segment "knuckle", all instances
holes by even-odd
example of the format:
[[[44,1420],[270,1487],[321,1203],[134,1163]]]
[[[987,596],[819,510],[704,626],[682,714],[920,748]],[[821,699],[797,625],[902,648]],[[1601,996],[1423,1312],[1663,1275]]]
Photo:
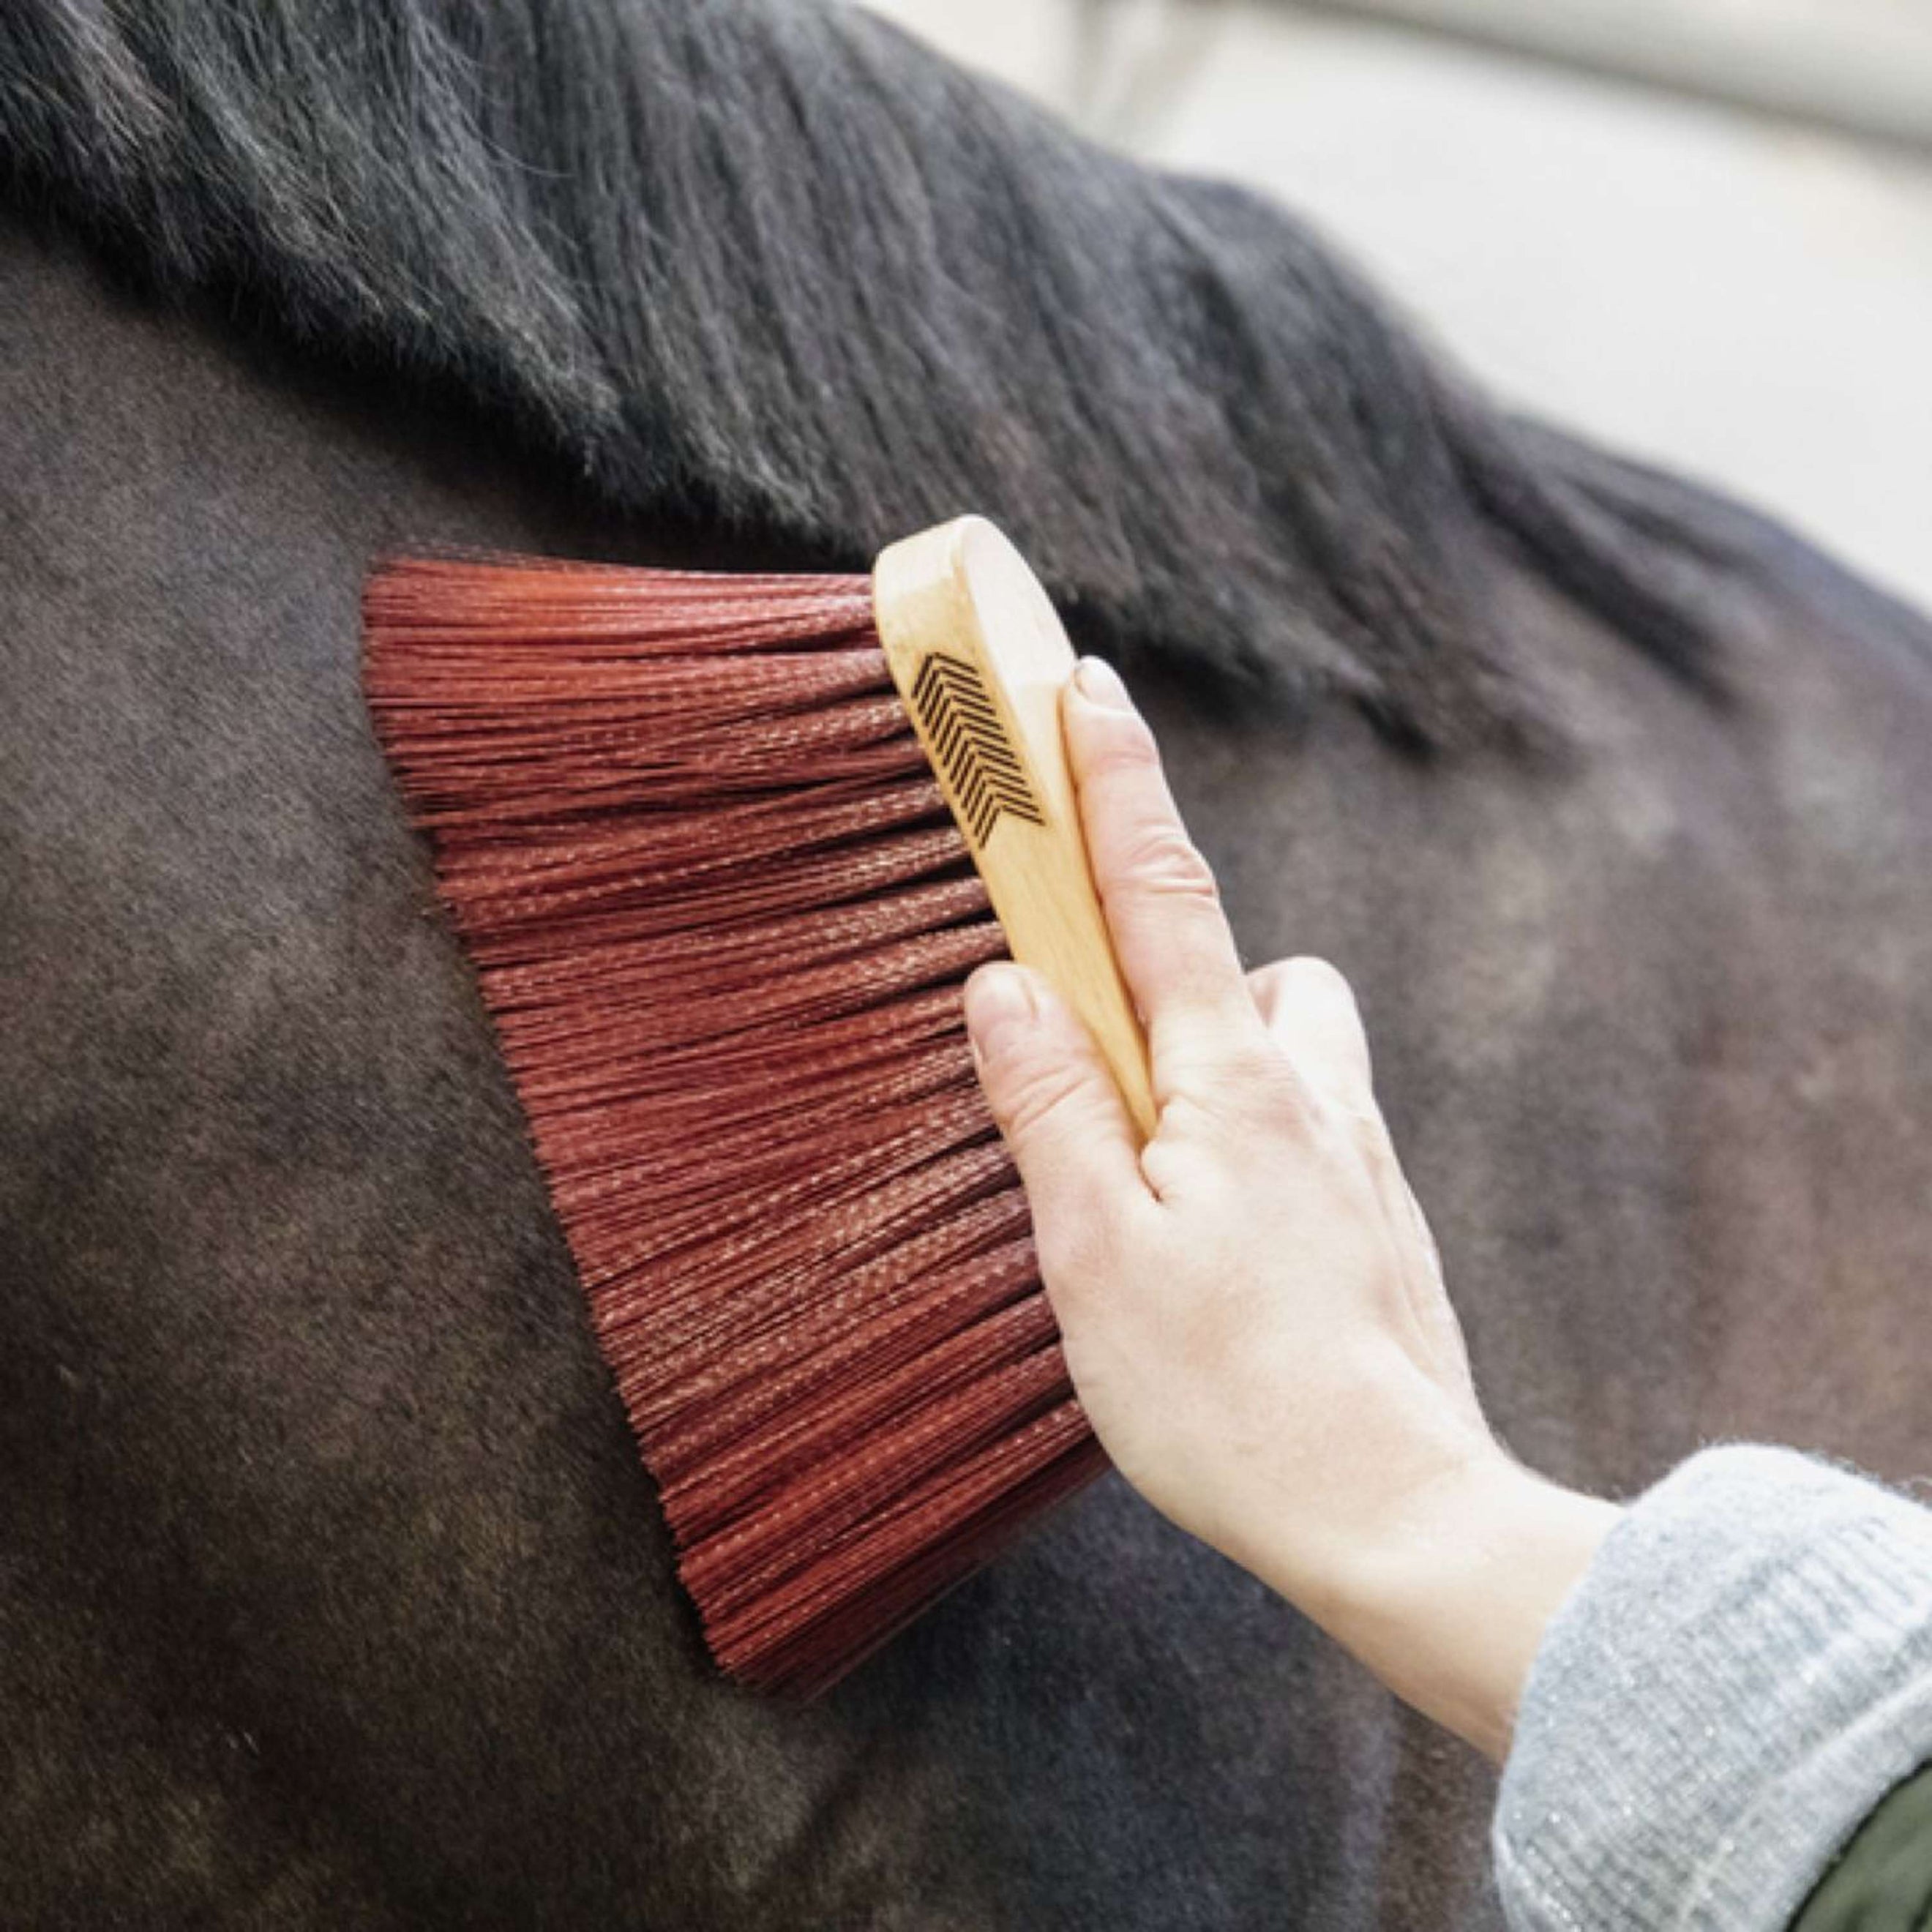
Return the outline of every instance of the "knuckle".
[[[1272,1134],[1305,1140],[1318,1129],[1322,1111],[1319,1099],[1295,1067],[1282,1055],[1276,1053],[1258,1060],[1242,1082],[1240,1089],[1247,1117]]]
[[[1087,1088],[1082,1069],[1040,1055],[1009,1069],[1002,1084],[999,1112],[1004,1130],[1015,1142],[1030,1143],[1053,1130],[1082,1105]]]
[[[1307,1086],[1301,1143],[1330,1166],[1372,1178],[1400,1172],[1391,1140],[1378,1113],[1372,1105],[1359,1106],[1323,1088]]]
[[[1342,974],[1324,960],[1299,958],[1280,963],[1268,1023],[1318,1084],[1330,1089],[1351,1106],[1372,1108],[1370,1055],[1366,1032],[1352,988]]]
[[[1328,960],[1312,956],[1298,956],[1276,963],[1269,970],[1279,975],[1281,988],[1311,1002],[1354,1013],[1356,1004],[1352,988],[1342,972]]]
[[[1226,1108],[1206,1096],[1216,1091],[1210,1083],[1193,1081],[1166,1096],[1162,1104],[1159,1132],[1143,1154],[1143,1163],[1172,1166],[1184,1149],[1191,1157],[1218,1154],[1228,1124]]]
[[[1317,1127],[1320,1112],[1319,1100],[1288,1057],[1265,1038],[1221,1043],[1192,1084],[1214,1098],[1192,1103],[1220,1129],[1232,1130],[1244,1141],[1255,1136],[1269,1140],[1304,1138]]]
[[[1124,857],[1124,872],[1136,887],[1164,896],[1219,906],[1218,883],[1205,859],[1178,824],[1163,824],[1148,828],[1130,842]]]
[[[1229,1089],[1256,1102],[1271,1106],[1286,1106],[1298,1101],[1302,1089],[1292,1063],[1264,1034],[1252,1039],[1244,1034],[1220,1044],[1217,1075]]]

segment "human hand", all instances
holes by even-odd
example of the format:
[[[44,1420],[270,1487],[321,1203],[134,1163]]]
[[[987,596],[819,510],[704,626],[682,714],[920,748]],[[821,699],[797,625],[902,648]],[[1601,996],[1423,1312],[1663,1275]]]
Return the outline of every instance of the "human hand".
[[[1506,1747],[1511,1712],[1543,1627],[1617,1514],[1610,1507],[1540,1482],[1506,1455],[1484,1420],[1432,1242],[1374,1102],[1367,1047],[1351,992],[1338,973],[1314,960],[1290,960],[1244,977],[1209,868],[1188,839],[1167,789],[1151,736],[1110,668],[1089,658],[1067,692],[1063,723],[1090,859],[1122,971],[1148,1028],[1160,1123],[1143,1147],[1084,1028],[1040,976],[1008,964],[982,968],[968,983],[966,1011],[983,1084],[1030,1198],[1042,1279],[1062,1330],[1069,1372],[1098,1436],[1126,1478],[1163,1513],[1277,1588],[1410,1700],[1498,1756]]]

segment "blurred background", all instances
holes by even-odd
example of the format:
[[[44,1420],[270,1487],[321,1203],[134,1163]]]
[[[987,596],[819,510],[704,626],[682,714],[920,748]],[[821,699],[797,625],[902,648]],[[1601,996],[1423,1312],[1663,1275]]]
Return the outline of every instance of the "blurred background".
[[[1158,164],[1242,180],[1271,191],[1336,238],[1420,324],[1505,397],[1774,510],[1886,585],[1932,609],[1932,0],[868,0],[876,12],[1049,104],[1096,138]]]

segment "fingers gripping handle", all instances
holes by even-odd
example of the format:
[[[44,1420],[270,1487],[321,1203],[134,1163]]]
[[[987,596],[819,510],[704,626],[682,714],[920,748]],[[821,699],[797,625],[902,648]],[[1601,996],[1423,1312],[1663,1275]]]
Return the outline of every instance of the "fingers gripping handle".
[[[1061,735],[1060,694],[1074,672],[1076,656],[1047,595],[1017,550],[991,523],[968,516],[895,543],[878,557],[872,576],[875,621],[894,679],[987,890],[1015,960],[1040,972],[1080,1016],[1097,1043],[1142,1139],[1152,1136],[1156,1118],[1145,1037],[1116,962],[1091,873]]]

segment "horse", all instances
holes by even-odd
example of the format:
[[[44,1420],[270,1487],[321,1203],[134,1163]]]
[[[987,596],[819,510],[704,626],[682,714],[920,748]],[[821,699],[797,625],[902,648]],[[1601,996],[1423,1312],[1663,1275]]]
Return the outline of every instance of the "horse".
[[[1047,577],[1082,645],[1114,656],[1142,696],[1248,953],[1324,953],[1358,985],[1395,1134],[1437,1232],[1486,1404],[1516,1453],[1562,1481],[1625,1495],[1707,1440],[1774,1438],[1908,1478],[1932,1460],[1919,1378],[1932,1134],[1932,626],[1754,512],[1512,412],[1459,373],[1291,214],[1242,190],[1137,166],[860,14],[803,0],[266,0],[10,1],[0,32],[0,1918],[11,1927],[1240,1928],[1493,1928],[1484,1838],[1491,1777],[1262,1588],[1103,1479],[818,1702],[760,1700],[710,1668],[478,1002],[371,736],[358,686],[359,587],[382,555],[439,544],[732,568],[857,568],[890,537],[969,508],[1001,521]]]

